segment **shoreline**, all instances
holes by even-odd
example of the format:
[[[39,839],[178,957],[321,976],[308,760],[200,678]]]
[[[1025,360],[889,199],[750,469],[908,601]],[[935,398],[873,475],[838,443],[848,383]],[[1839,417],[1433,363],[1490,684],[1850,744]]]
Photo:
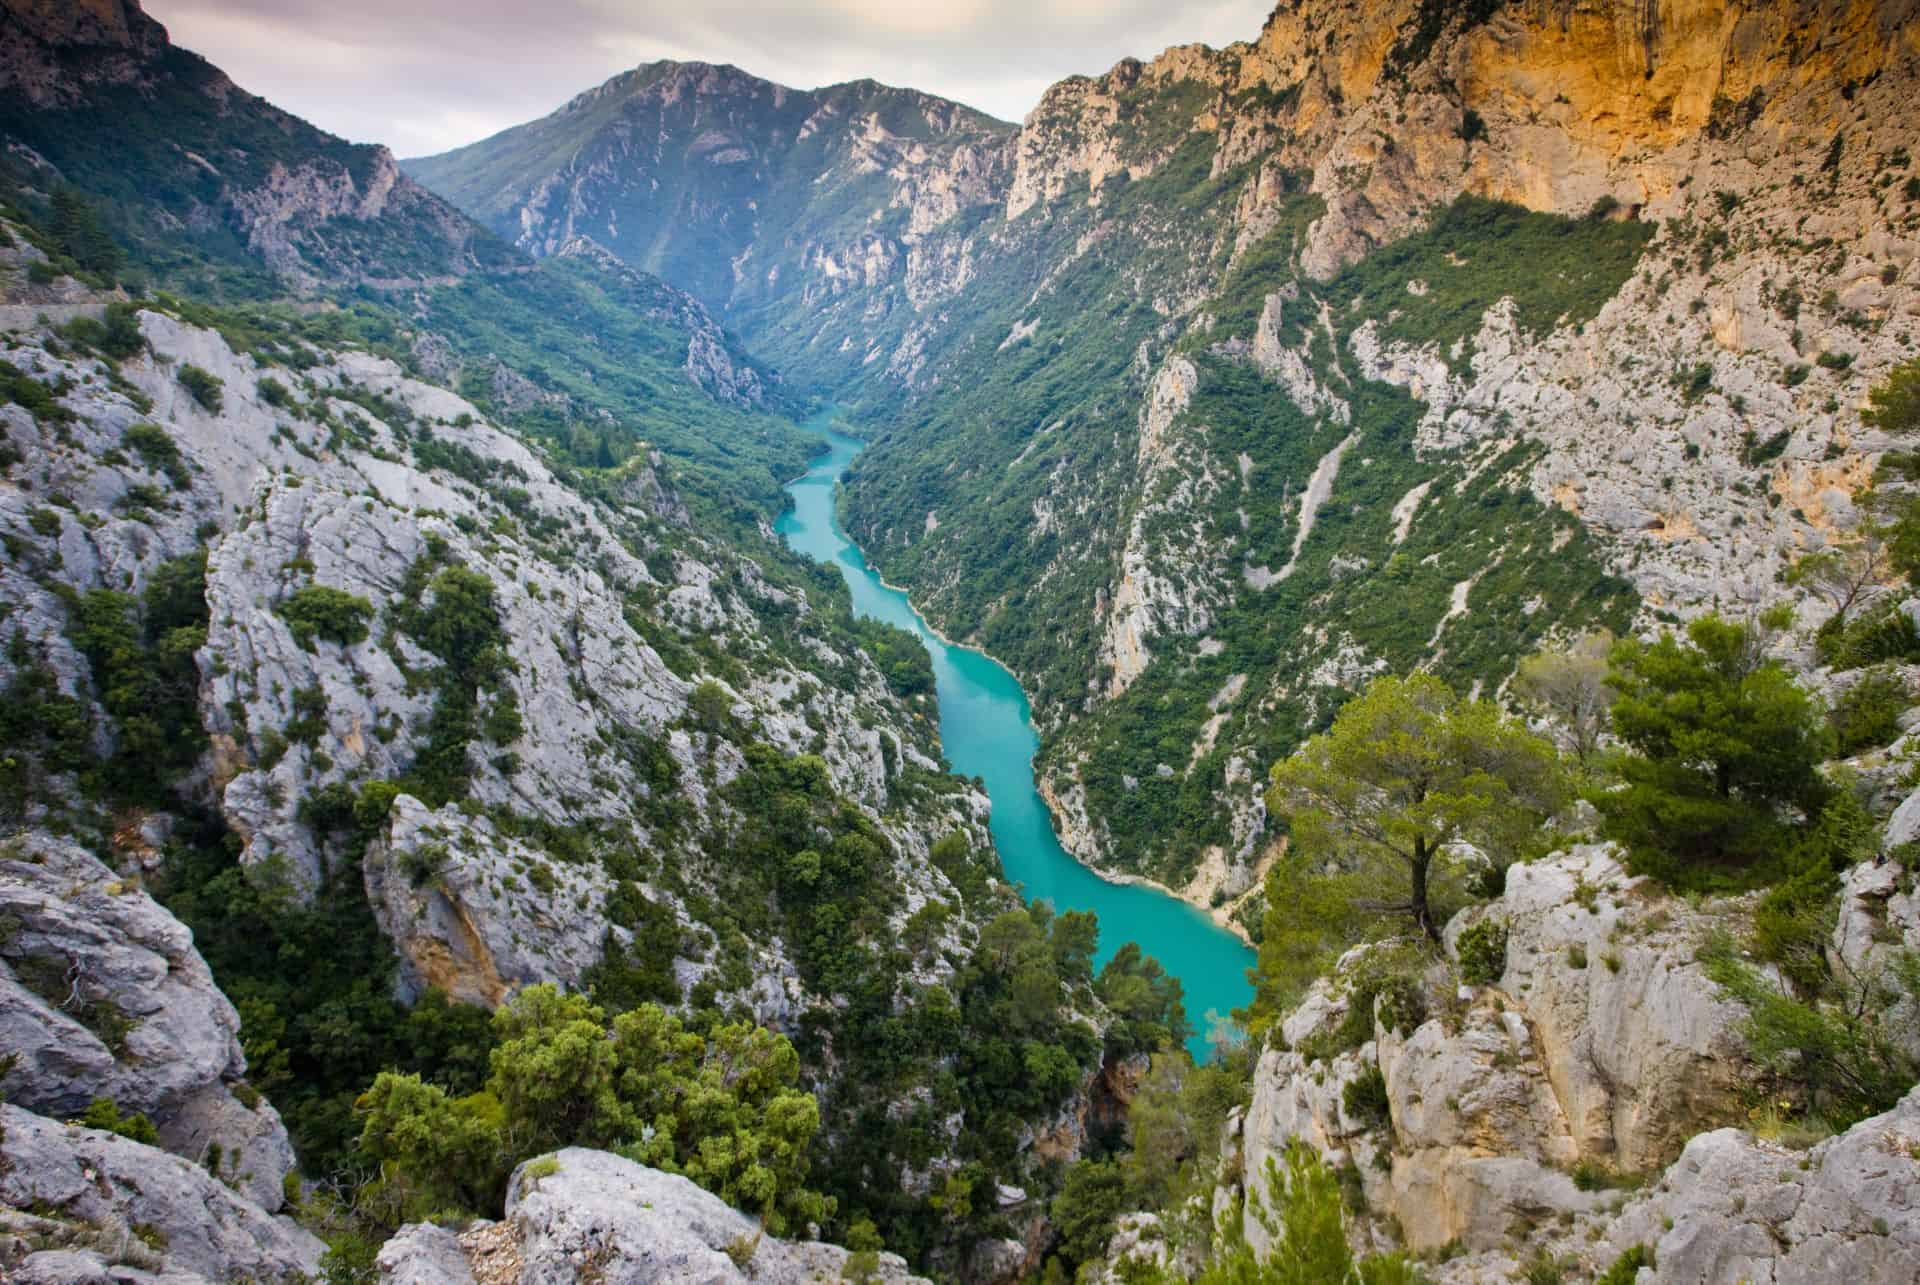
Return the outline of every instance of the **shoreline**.
[[[1072,861],[1108,884],[1148,888],[1198,910],[1249,949],[1257,949],[1244,927],[1232,917],[1235,910],[1262,887],[1271,858],[1256,862],[1254,881],[1245,892],[1217,906],[1150,877],[1108,869],[1087,860],[1062,841],[1061,848]],[[940,629],[915,602],[910,588],[891,582],[869,559],[863,547],[842,529],[840,533],[859,555],[864,566],[885,589],[900,594],[917,621],[940,642],[951,649],[969,651],[996,664],[1013,679],[1027,705],[1028,721],[1032,723],[1032,702],[1013,667],[979,645],[957,642]],[[1036,792],[1045,806],[1057,838],[1061,833],[1061,806],[1044,774],[1032,769]],[[850,433],[828,429],[847,439],[859,442],[863,452],[868,443]],[[810,468],[783,485],[783,490],[814,471]],[[835,448],[829,440],[821,454],[831,454]],[[841,487],[838,476],[833,480],[836,495]]]
[[[1113,870],[1091,863],[1062,841],[1061,847],[1071,859],[1103,881],[1118,886],[1132,886],[1149,888],[1200,911],[1217,926],[1230,933],[1250,949],[1258,950],[1246,930],[1232,916],[1239,906],[1263,886],[1265,874],[1271,863],[1271,858],[1264,858],[1255,864],[1255,880],[1245,892],[1217,906],[1212,904],[1210,897],[1205,901],[1149,876]],[[1036,792],[1046,806],[1051,817],[1057,820],[1062,809],[1050,783],[1040,773],[1035,773]]]

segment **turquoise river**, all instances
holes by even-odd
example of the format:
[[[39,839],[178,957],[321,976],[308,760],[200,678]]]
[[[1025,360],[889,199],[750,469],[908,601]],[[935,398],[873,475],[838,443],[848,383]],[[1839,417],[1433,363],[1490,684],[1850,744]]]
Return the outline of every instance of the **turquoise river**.
[[[1032,762],[1038,743],[1025,693],[1009,670],[979,651],[947,644],[919,616],[904,593],[884,584],[840,526],[835,511],[835,484],[864,443],[827,428],[827,416],[809,425],[826,436],[828,447],[806,474],[787,487],[794,505],[776,527],[794,550],[838,567],[850,588],[855,611],[914,632],[928,647],[936,676],[940,730],[946,755],[955,773],[982,778],[992,802],[991,830],[1007,875],[1029,899],[1049,901],[1057,908],[1095,911],[1101,928],[1100,963],[1122,942],[1136,941],[1182,982],[1189,1019],[1196,1031],[1189,1045],[1197,1058],[1205,1055],[1209,1028],[1251,996],[1246,971],[1253,963],[1252,951],[1200,910],[1154,888],[1105,881],[1069,856],[1059,843],[1034,782]]]

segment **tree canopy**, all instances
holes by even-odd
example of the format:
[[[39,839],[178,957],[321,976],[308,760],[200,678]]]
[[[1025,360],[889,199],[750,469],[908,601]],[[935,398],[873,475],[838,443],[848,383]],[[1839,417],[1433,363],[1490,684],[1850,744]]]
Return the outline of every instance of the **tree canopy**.
[[[1554,747],[1484,700],[1463,700],[1436,676],[1381,677],[1339,711],[1331,728],[1272,769],[1267,807],[1290,824],[1293,847],[1283,861],[1301,864],[1312,876],[1346,881],[1351,906],[1368,915],[1405,917],[1436,942],[1443,919],[1434,905],[1438,886],[1487,861],[1500,868],[1527,849],[1537,828],[1564,802],[1564,779]]]
[[[364,1119],[360,1148],[381,1166],[380,1202],[399,1220],[438,1211],[495,1209],[506,1177],[521,1160],[570,1144],[615,1150],[641,1163],[686,1176],[730,1202],[760,1216],[776,1236],[825,1219],[832,1202],[806,1185],[809,1147],[820,1120],[817,1101],[797,1086],[799,1058],[787,1038],[744,1023],[718,1024],[703,1038],[658,1005],[644,1004],[611,1020],[586,999],[544,984],[525,988],[495,1014],[491,1074],[482,1091],[459,1099],[413,1075],[383,1072],[359,1103]]]
[[[1514,689],[1519,698],[1553,723],[1562,746],[1584,767],[1596,752],[1607,727],[1612,694],[1606,685],[1607,659],[1614,638],[1603,629],[1584,636],[1562,651],[1542,651],[1522,661],[1515,675]]]
[[[1612,713],[1616,733],[1631,751],[1617,763],[1623,786],[1596,797],[1610,835],[1628,846],[1639,868],[1683,884],[1718,868],[1747,866],[1779,850],[1784,807],[1813,814],[1827,794],[1818,769],[1831,743],[1815,702],[1764,649],[1767,621],[1742,624],[1707,615],[1689,624],[1684,640],[1670,633],[1650,645],[1630,638],[1613,648],[1610,682],[1618,694]]]

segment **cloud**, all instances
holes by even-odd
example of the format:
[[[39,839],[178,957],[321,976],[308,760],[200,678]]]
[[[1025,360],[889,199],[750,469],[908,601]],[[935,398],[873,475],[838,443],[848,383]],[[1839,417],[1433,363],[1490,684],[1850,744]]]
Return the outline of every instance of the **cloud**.
[[[1157,0],[637,0],[193,0],[147,0],[145,8],[168,27],[175,42],[221,65],[241,86],[349,139],[384,142],[405,156],[445,150],[541,115],[632,65],[664,58],[730,63],[769,79],[804,89],[864,77],[946,95],[1010,120],[1025,115],[1049,83],[1076,73],[1100,73],[1124,56],[1150,57],[1172,43],[1220,44],[1255,37],[1274,0],[1208,0],[1180,6]]]

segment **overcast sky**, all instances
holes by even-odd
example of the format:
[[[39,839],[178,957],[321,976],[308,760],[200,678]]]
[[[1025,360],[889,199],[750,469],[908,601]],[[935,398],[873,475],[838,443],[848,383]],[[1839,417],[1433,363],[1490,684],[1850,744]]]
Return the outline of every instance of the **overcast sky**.
[[[1160,0],[145,0],[143,7],[168,27],[174,42],[210,58],[244,88],[353,141],[385,142],[403,157],[446,150],[549,112],[576,94],[634,65],[664,58],[729,63],[786,85],[807,88],[865,77],[940,93],[1013,121],[1024,117],[1047,85],[1070,74],[1102,72],[1124,56],[1150,57],[1172,43],[1222,44],[1255,37],[1275,0],[1202,0],[1184,5]]]

